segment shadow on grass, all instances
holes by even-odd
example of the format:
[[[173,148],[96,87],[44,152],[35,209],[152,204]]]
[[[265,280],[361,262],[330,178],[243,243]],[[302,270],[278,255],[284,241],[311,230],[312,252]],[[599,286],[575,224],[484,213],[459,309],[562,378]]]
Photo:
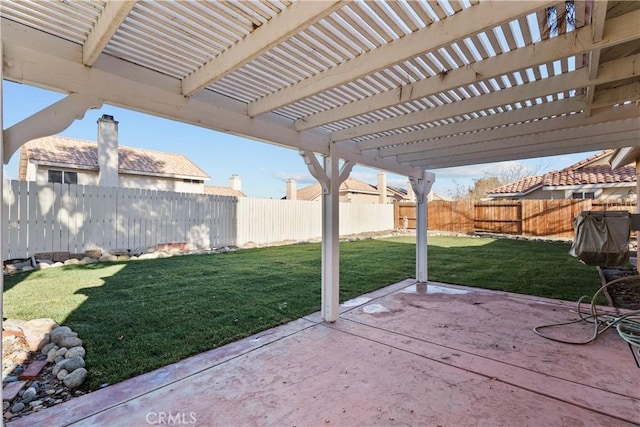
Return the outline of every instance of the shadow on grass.
[[[5,279],[5,311],[9,316],[50,317],[73,328],[85,342],[91,390],[105,383],[115,383],[320,310],[321,295],[320,244],[306,244],[248,250],[214,255],[187,256],[153,260],[80,265],[16,275]],[[488,239],[430,238],[429,257],[429,280],[575,300],[587,289],[597,289],[598,281],[594,268],[581,265],[567,254],[568,245]],[[366,240],[341,243],[341,302],[415,275],[415,247],[411,239],[397,240]],[[25,299],[36,304],[24,304]]]

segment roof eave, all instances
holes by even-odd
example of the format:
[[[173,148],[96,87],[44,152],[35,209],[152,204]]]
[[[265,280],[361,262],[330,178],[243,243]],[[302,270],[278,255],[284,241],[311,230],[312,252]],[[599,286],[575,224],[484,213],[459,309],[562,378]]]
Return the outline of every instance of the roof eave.
[[[640,146],[633,147],[628,147],[615,150],[611,157],[610,162],[612,169],[624,167],[634,162],[640,162]]]

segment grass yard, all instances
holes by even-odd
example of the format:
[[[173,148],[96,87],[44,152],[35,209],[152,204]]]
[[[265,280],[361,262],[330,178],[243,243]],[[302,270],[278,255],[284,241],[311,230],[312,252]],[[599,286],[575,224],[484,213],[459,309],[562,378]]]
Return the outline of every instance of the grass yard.
[[[154,260],[78,265],[19,274],[5,277],[4,317],[24,319],[49,317],[72,328],[85,342],[91,390],[106,382],[112,384],[317,311],[320,307],[320,244],[300,244],[296,245],[246,250],[216,255],[186,256]],[[582,294],[592,295],[599,287],[599,279],[594,267],[584,266],[568,255],[569,244],[505,240],[433,236],[429,238],[429,280],[577,301]],[[341,301],[348,299],[415,275],[415,237],[341,243]]]

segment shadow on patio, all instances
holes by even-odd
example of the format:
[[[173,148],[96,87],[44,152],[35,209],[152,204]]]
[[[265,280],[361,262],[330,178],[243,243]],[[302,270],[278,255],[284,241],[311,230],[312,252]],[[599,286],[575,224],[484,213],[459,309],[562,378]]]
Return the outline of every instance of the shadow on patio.
[[[574,303],[435,283],[426,286],[405,280],[343,304],[340,319],[332,324],[322,323],[318,313],[162,368],[12,422],[12,426],[31,425],[121,425],[176,424],[209,425],[401,425],[458,426],[477,425],[629,425],[640,423],[639,370],[629,346],[612,330],[586,346],[572,346],[543,339],[532,332],[534,326],[573,319]],[[568,338],[589,337],[592,328],[581,325],[557,331]]]

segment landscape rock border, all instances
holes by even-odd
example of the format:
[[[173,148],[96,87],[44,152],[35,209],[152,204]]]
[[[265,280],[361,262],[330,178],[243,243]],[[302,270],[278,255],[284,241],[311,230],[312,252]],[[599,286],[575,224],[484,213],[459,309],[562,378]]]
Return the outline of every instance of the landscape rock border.
[[[36,319],[28,321],[10,319],[3,321],[3,419],[6,421],[20,417],[63,402],[86,393],[86,380],[88,376],[85,360],[86,351],[78,334],[66,326],[61,326],[51,319]]]

